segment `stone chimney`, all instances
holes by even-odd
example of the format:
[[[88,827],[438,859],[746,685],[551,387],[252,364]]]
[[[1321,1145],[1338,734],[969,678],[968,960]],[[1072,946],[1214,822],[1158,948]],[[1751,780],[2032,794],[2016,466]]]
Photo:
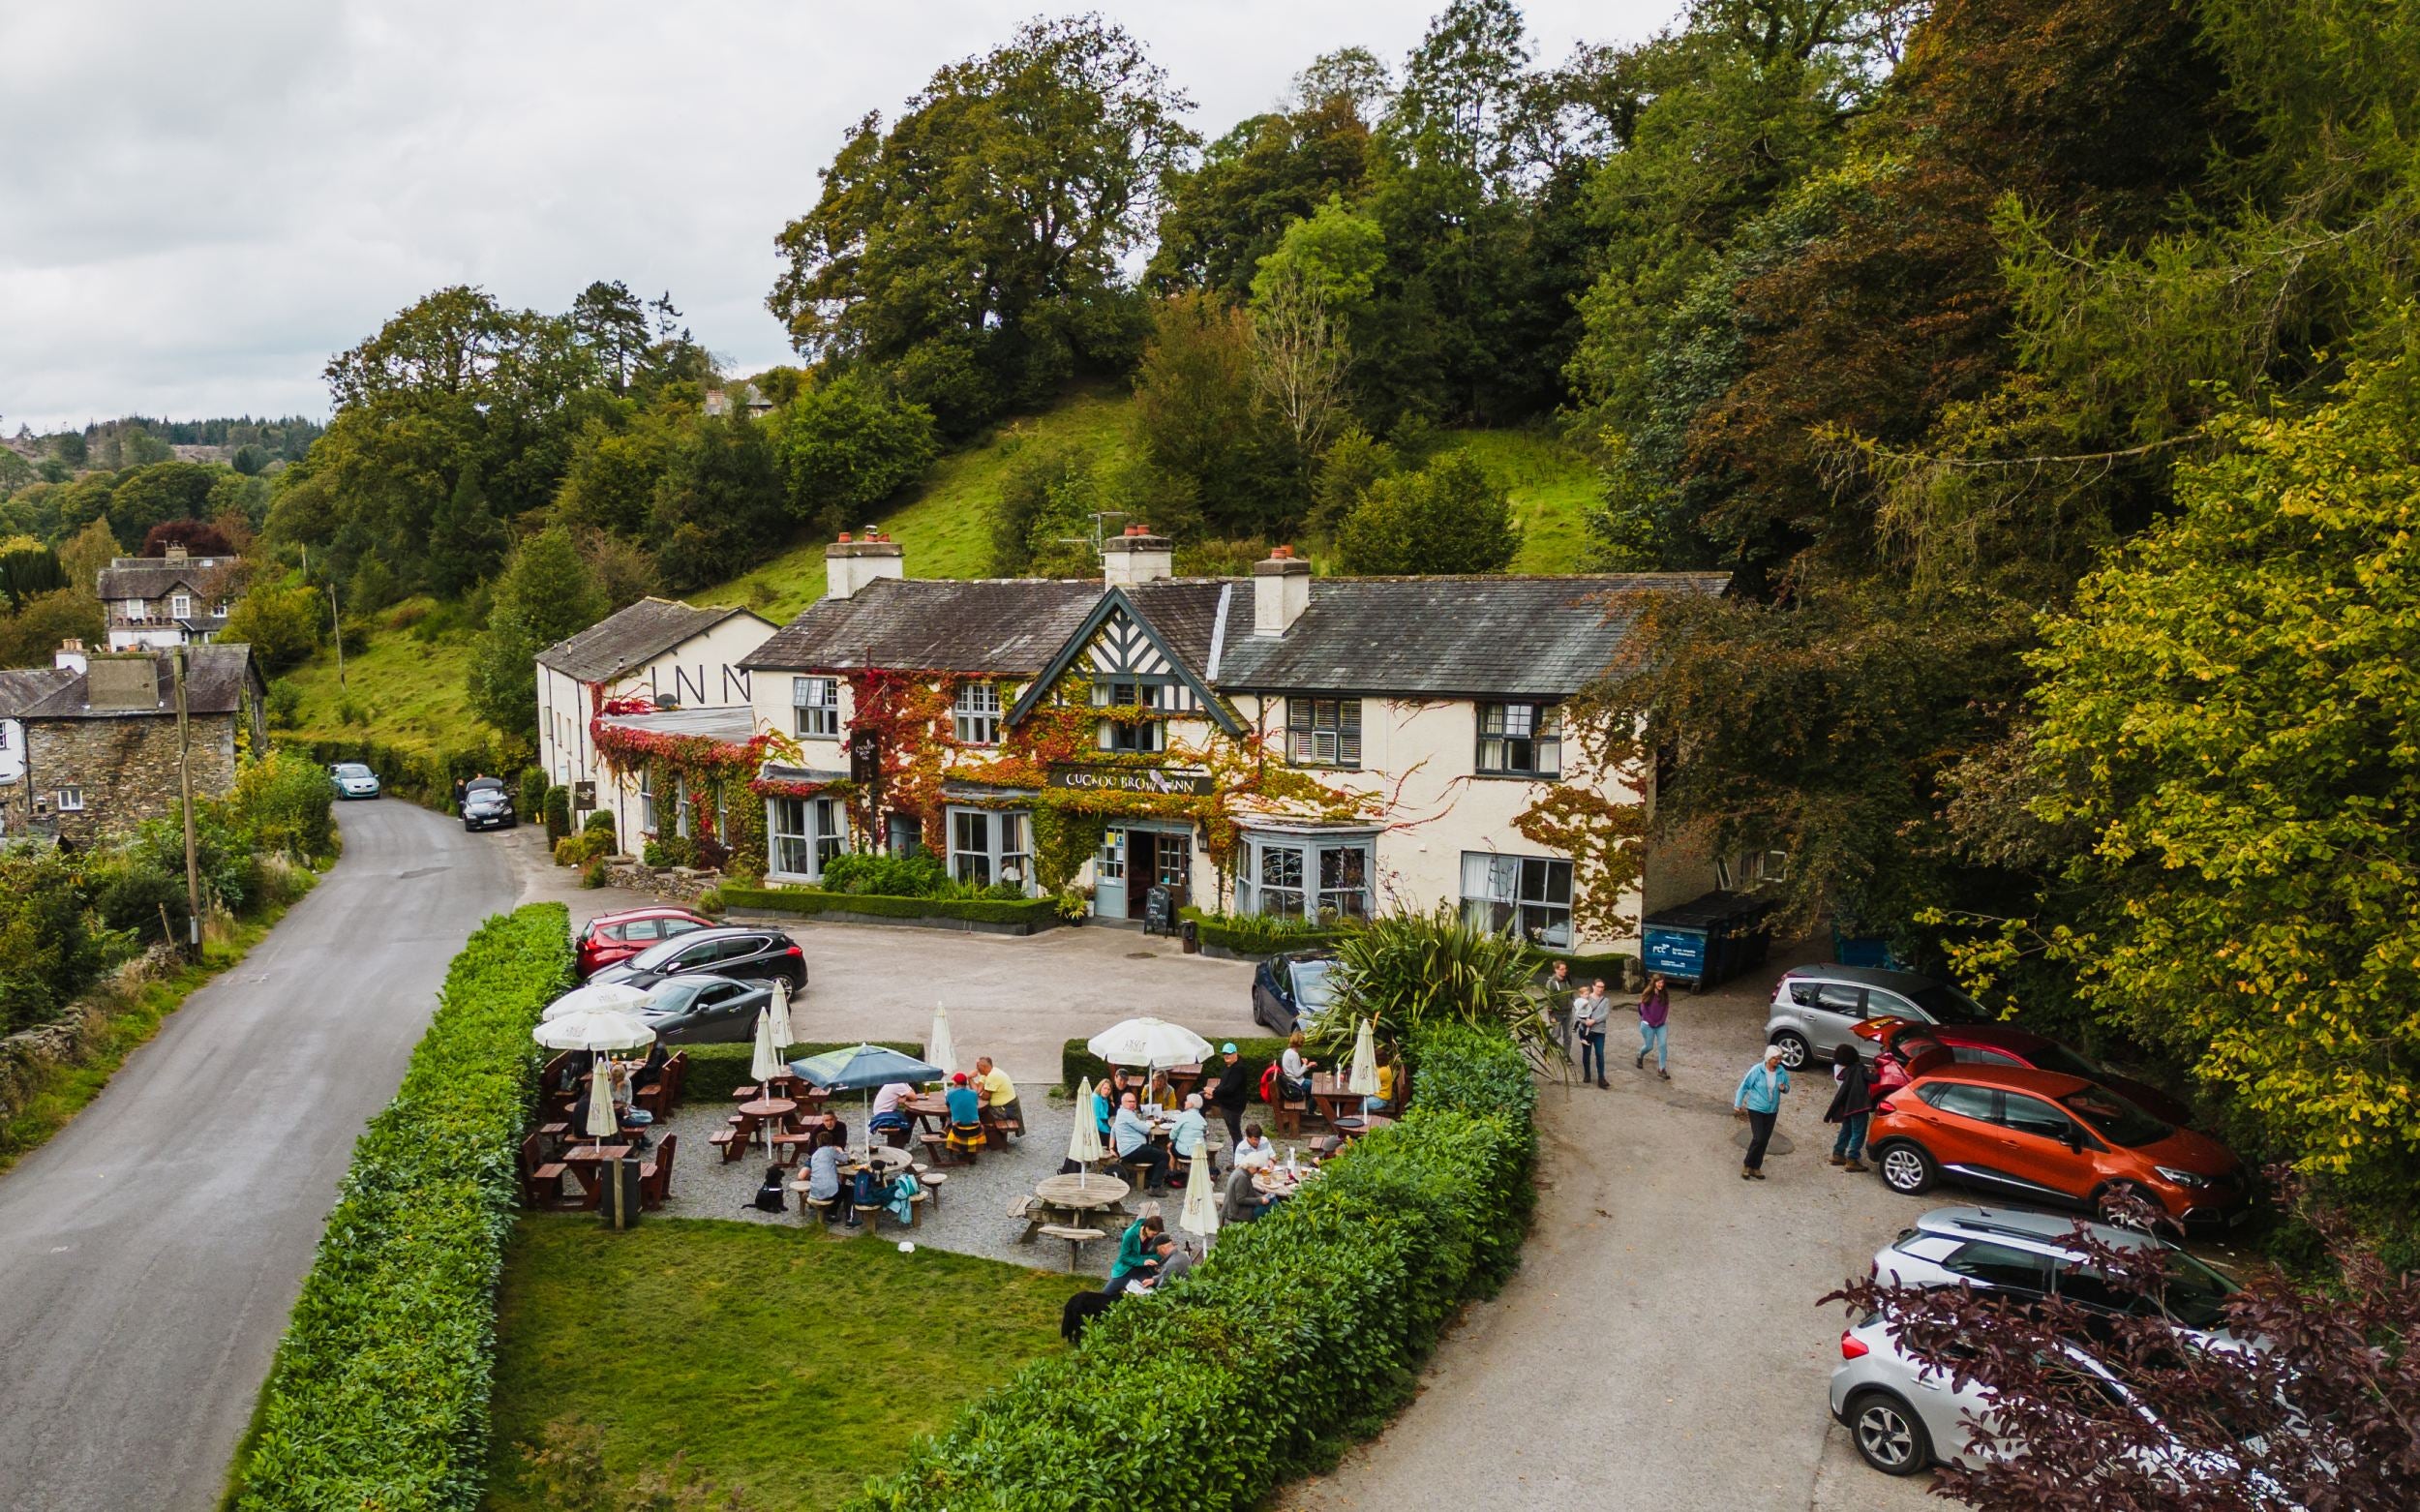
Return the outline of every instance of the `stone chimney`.
[[[1290,545],[1274,546],[1270,557],[1254,565],[1254,634],[1258,635],[1281,635],[1290,628],[1307,608],[1311,582],[1311,564],[1295,557]]]
[[[835,600],[848,599],[877,578],[904,579],[904,551],[885,533],[869,530],[857,535],[842,531],[837,541],[826,548],[828,582],[826,598]]]
[[[1130,525],[1121,535],[1104,540],[1102,547],[1104,586],[1121,587],[1173,578],[1173,551],[1170,539],[1151,532],[1147,526]]]
[[[185,562],[189,556],[188,548],[182,542],[171,542],[165,547],[164,559],[168,562]]]
[[[93,710],[141,711],[155,711],[163,705],[160,669],[151,653],[134,655],[92,658],[87,669],[86,707]]]
[[[80,675],[87,671],[88,664],[86,649],[79,638],[68,638],[63,640],[54,656],[54,667]]]

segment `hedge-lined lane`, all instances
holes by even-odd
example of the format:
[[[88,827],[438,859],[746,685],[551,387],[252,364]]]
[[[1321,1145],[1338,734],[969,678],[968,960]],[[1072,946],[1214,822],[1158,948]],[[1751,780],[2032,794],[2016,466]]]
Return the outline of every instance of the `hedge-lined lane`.
[[[243,1512],[355,1507],[473,1508],[483,1490],[487,1410],[495,1360],[494,1300],[516,1198],[514,1165],[540,1055],[529,1035],[543,1008],[571,979],[567,912],[560,904],[534,904],[482,924],[450,968],[438,1010],[394,1099],[363,1134],[263,1395],[257,1436],[240,1469],[232,1504]]]

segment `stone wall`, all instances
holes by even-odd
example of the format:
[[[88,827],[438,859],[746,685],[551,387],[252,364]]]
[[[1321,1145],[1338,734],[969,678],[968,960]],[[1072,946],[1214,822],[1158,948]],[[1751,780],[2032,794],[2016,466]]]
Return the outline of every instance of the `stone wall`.
[[[7,831],[13,836],[55,823],[57,837],[80,845],[125,833],[146,819],[175,816],[179,800],[177,722],[172,713],[27,720],[28,777],[0,797],[7,807]],[[191,722],[193,785],[196,798],[225,798],[233,792],[236,765],[235,717],[230,714],[196,715]],[[80,788],[84,802],[81,811],[57,811],[54,795],[65,787]],[[52,802],[53,811],[44,825],[31,825],[31,802],[36,796]]]
[[[664,867],[649,866],[640,861],[625,856],[609,859],[608,873],[611,884],[682,905],[692,904],[702,893],[724,881],[721,871],[674,866]]]

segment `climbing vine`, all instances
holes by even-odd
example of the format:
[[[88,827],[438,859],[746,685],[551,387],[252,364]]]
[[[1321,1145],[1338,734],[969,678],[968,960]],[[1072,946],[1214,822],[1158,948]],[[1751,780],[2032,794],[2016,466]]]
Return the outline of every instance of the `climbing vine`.
[[[1573,922],[1582,934],[1610,938],[1633,933],[1636,922],[1624,918],[1624,908],[1643,875],[1645,808],[1641,802],[1616,803],[1592,788],[1558,783],[1513,821],[1518,832],[1531,841],[1571,859],[1573,864],[1572,906]]]
[[[762,874],[765,841],[761,803],[734,800],[753,790],[755,775],[769,757],[796,751],[795,743],[768,731],[738,743],[706,737],[638,729],[604,722],[608,716],[653,712],[653,706],[643,698],[605,702],[590,726],[591,741],[603,766],[617,774],[642,773],[661,816],[657,823],[659,846],[679,862],[717,867],[736,862]],[[681,805],[685,804],[686,841],[678,835]]]

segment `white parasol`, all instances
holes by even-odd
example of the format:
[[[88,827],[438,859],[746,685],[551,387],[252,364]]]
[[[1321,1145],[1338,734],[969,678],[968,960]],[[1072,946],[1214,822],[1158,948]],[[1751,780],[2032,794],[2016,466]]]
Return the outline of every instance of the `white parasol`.
[[[653,1028],[633,1013],[614,1009],[583,1009],[543,1019],[531,1034],[536,1043],[548,1048],[570,1050],[606,1050],[635,1048],[651,1043],[656,1037]]]
[[[790,989],[786,979],[776,977],[772,983],[770,1013],[775,1049],[784,1051],[797,1041],[790,1015]],[[761,1071],[757,1074],[761,1081],[764,1074]]]
[[[1092,1038],[1088,1043],[1090,1052],[1112,1066],[1137,1067],[1153,1071],[1203,1062],[1213,1049],[1210,1043],[1189,1029],[1151,1015],[1126,1020]]]
[[[1203,1140],[1198,1146],[1188,1176],[1178,1226],[1207,1240],[1215,1235],[1219,1227],[1218,1206],[1209,1170],[1210,1153],[1207,1141]]]
[[[1102,1158],[1104,1150],[1092,1105],[1093,1094],[1079,1086],[1077,1090],[1074,1123],[1069,1149],[1069,1158],[1078,1165],[1079,1187],[1088,1177],[1092,1164]]]
[[[1379,1089],[1374,1033],[1374,1019],[1364,1019],[1357,1030],[1350,1072],[1346,1086],[1346,1091],[1366,1097],[1376,1096]]]
[[[790,1074],[788,1065],[781,1056],[775,1036],[774,1012],[769,1009],[758,1015],[751,1067],[751,1074],[761,1086]]]
[[[590,1093],[583,1128],[586,1134],[594,1138],[604,1138],[620,1133],[620,1121],[614,1105],[611,1089],[611,1061],[601,1056],[593,1059]]]
[[[924,1059],[941,1069],[946,1076],[953,1068],[956,1060],[946,1003],[939,1003],[936,1008],[931,1029],[925,1046]]]
[[[620,983],[608,983],[584,985],[567,992],[547,1007],[540,1017],[551,1020],[575,1013],[611,1010],[627,1012],[642,1008],[651,1000],[648,990]]]

